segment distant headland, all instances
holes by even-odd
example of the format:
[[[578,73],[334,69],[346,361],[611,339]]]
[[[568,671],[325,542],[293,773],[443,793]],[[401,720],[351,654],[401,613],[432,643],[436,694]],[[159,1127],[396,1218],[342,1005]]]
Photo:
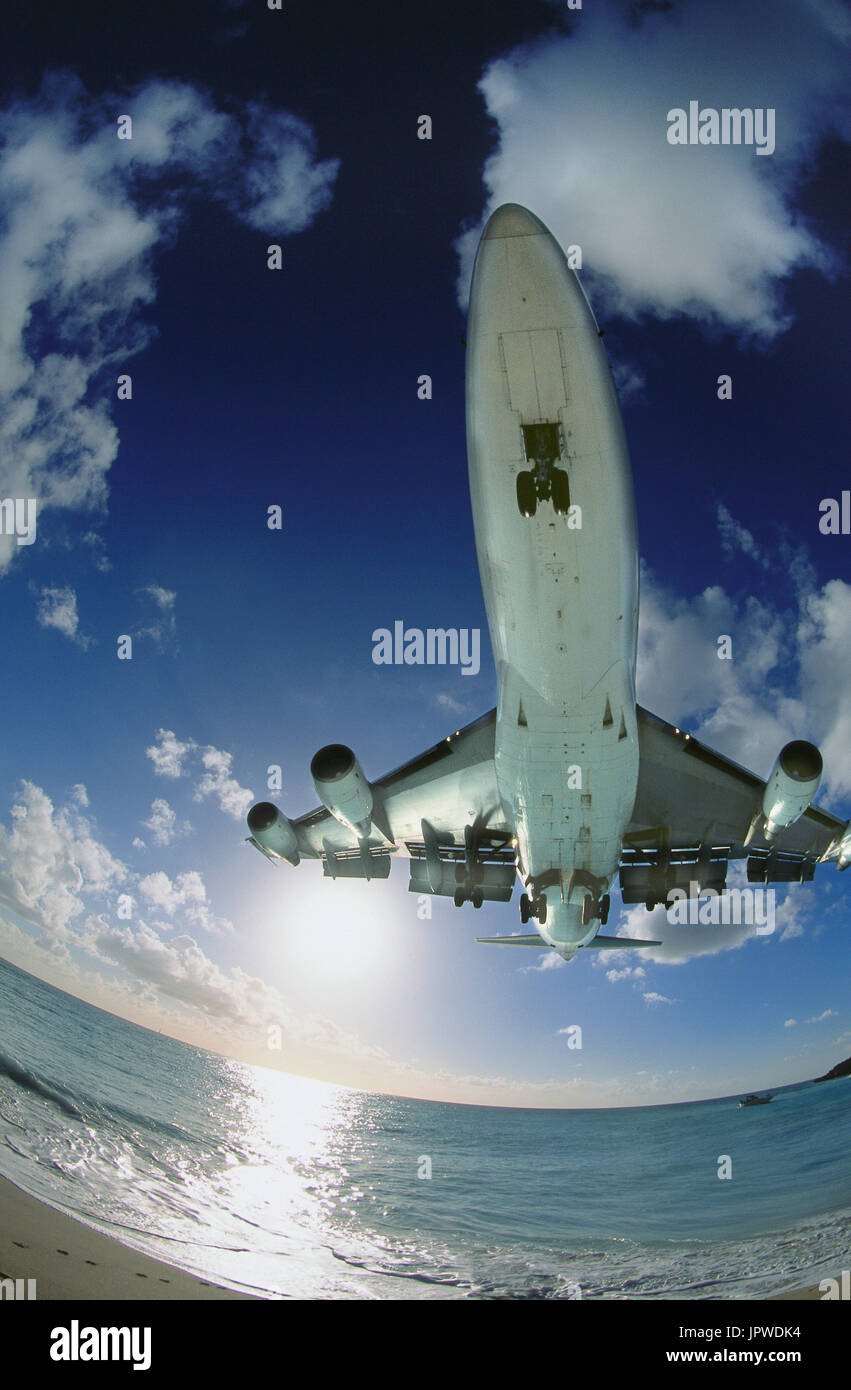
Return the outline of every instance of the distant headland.
[[[851,1057],[835,1065],[829,1072],[824,1075],[814,1079],[815,1082],[821,1082],[842,1077],[847,1075],[851,1075]]]

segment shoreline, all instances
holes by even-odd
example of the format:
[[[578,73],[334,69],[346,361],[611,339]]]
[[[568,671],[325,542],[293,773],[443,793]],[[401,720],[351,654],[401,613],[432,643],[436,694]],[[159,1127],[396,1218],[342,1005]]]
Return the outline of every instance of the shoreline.
[[[34,1280],[36,1300],[99,1301],[124,1300],[167,1300],[264,1301],[263,1295],[235,1291],[139,1252],[114,1237],[95,1230],[80,1219],[69,1217],[40,1198],[33,1197],[7,1178],[0,1176],[0,1278]]]
[[[0,1176],[0,1279],[36,1280],[36,1299],[44,1301],[210,1301],[270,1301],[273,1295],[236,1291],[133,1249],[116,1237],[102,1233],[24,1191],[8,1178]],[[733,1301],[822,1301],[818,1284],[812,1284],[758,1300],[729,1299]]]

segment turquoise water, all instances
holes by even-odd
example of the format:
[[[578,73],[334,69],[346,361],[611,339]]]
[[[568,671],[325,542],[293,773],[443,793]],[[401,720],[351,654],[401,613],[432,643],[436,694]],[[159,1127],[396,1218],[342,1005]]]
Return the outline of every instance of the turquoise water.
[[[33,1194],[146,1252],[230,1285],[279,1296],[395,1298],[764,1297],[847,1269],[851,1223],[851,1080],[781,1089],[770,1106],[739,1112],[735,1099],[621,1110],[521,1110],[441,1104],[362,1093],[229,1061],[136,1027],[63,994],[0,961],[0,1172]],[[718,1180],[719,1163],[726,1154],[732,1163],[732,1180]]]

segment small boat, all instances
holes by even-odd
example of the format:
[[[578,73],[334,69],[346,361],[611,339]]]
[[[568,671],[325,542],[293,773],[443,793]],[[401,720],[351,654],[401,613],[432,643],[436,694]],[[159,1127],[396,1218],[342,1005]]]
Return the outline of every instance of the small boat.
[[[771,1094],[760,1096],[751,1094],[739,1102],[738,1108],[743,1108],[760,1105],[764,1105],[770,1103],[773,1098]]]

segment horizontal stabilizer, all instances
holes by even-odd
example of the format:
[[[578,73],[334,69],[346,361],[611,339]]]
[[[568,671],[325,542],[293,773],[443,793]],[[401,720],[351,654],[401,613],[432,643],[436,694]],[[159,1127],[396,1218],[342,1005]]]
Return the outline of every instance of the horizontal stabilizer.
[[[512,935],[490,938],[476,938],[480,944],[507,945],[541,949],[551,949],[545,941],[538,935],[516,935]]]
[[[598,935],[586,943],[586,947],[615,950],[632,948],[637,949],[658,946],[663,943],[657,940],[644,940],[626,937],[611,937]]]

